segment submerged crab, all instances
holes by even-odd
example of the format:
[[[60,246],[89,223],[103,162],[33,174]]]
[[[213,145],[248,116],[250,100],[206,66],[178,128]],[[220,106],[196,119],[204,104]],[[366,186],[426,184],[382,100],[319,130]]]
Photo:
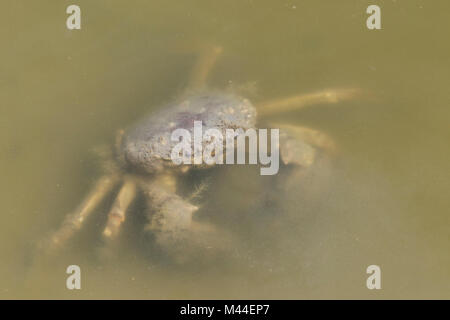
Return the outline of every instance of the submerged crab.
[[[103,236],[106,240],[116,238],[125,219],[127,209],[135,197],[138,190],[144,193],[148,201],[149,211],[147,229],[154,233],[156,243],[165,248],[186,242],[197,243],[204,233],[215,235],[217,228],[193,219],[193,215],[199,208],[176,193],[177,178],[192,168],[200,169],[208,166],[176,165],[171,161],[171,132],[178,127],[192,130],[193,121],[201,120],[206,129],[214,127],[224,130],[228,128],[239,128],[246,129],[255,127],[258,118],[319,103],[334,103],[353,98],[358,90],[348,89],[325,90],[310,94],[298,95],[253,106],[249,100],[225,91],[209,91],[205,89],[206,78],[222,50],[213,46],[200,56],[191,78],[189,94],[151,114],[129,130],[119,132],[115,149],[114,170],[99,179],[90,193],[74,213],[68,215],[63,224],[50,238],[50,247],[59,247],[75,233],[98,204],[112,189],[118,182],[122,184],[109,213]],[[313,163],[317,149],[331,150],[334,145],[331,139],[323,133],[310,128],[280,124],[272,125],[266,117],[266,123],[270,126],[280,129],[280,156],[283,163],[296,166],[307,167]]]

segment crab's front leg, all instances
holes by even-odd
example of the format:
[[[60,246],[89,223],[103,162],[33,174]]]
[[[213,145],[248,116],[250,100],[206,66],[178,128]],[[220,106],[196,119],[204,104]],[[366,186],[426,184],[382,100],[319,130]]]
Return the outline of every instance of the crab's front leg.
[[[284,124],[272,124],[271,127],[280,129],[280,154],[282,162],[286,165],[293,164],[305,168],[309,167],[315,162],[318,152],[323,152],[329,154],[334,154],[336,151],[336,146],[333,139],[323,132],[308,127]]]
[[[279,149],[281,162],[286,165],[288,170],[284,170],[282,174],[277,178],[277,187],[289,191],[292,187],[296,187],[300,181],[307,181],[312,182],[308,188],[312,188],[321,177],[328,177],[330,173],[330,160],[336,153],[336,147],[335,143],[331,137],[321,131],[306,127],[283,124],[272,124],[271,127],[280,129],[279,140]]]
[[[300,126],[273,123],[268,121],[272,128],[280,128],[280,150],[283,163],[288,164],[297,164],[303,167],[308,167],[313,163],[316,156],[316,151],[319,149],[327,151],[331,153],[336,151],[335,145],[332,139],[325,134],[317,130]],[[266,119],[272,115],[284,112],[296,110],[311,106],[325,104],[336,104],[341,102],[355,100],[356,98],[366,94],[366,92],[358,88],[337,88],[333,89],[328,89],[306,94],[299,94],[284,98],[277,99],[260,104],[257,108],[259,116]]]
[[[280,151],[282,160],[284,164],[296,164],[302,167],[309,167],[314,161],[318,150],[323,150],[332,153],[336,151],[335,144],[331,138],[325,134],[317,130],[301,126],[272,123],[269,121],[271,128],[280,128]],[[339,88],[335,89],[328,89],[306,94],[300,94],[263,103],[258,106],[258,112],[259,116],[266,119],[272,115],[288,111],[298,110],[310,106],[324,104],[335,104],[340,102],[353,100],[364,93],[363,90],[356,88]]]
[[[149,218],[149,222],[145,229],[152,230],[157,235],[158,241],[166,243],[180,239],[192,228],[193,221],[192,220],[193,213],[198,210],[198,207],[190,203],[175,193],[176,189],[175,180],[175,176],[169,175],[160,175],[149,181],[143,182],[143,189],[149,202],[149,206],[153,209],[153,215]]]
[[[215,247],[214,240],[216,233],[216,229],[211,225],[194,220],[193,215],[198,210],[198,206],[194,205],[187,200],[176,194],[175,185],[176,176],[166,174],[155,177],[149,181],[142,181],[141,185],[144,193],[147,197],[150,210],[146,230],[150,231],[154,234],[157,244],[163,248],[176,260],[183,262],[188,259],[193,250],[197,249]]]

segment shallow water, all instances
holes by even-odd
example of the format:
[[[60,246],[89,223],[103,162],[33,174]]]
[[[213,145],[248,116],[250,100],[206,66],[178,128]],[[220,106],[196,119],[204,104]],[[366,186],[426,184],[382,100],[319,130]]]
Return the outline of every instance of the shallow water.
[[[16,0],[3,2],[0,33],[4,42],[1,58],[0,97],[0,155],[2,208],[0,254],[0,298],[444,298],[450,298],[449,212],[450,168],[448,142],[450,137],[449,46],[447,39],[449,3],[445,1],[381,1],[383,30],[369,31],[365,25],[367,1],[167,1],[161,2],[77,1],[82,11],[82,30],[70,31],[65,28],[65,4],[47,0],[34,3]],[[101,172],[92,150],[99,145],[113,143],[116,130],[127,126],[177,96],[187,84],[198,43],[222,44],[224,53],[211,75],[210,86],[221,88],[229,87],[247,94],[255,104],[278,97],[336,87],[358,87],[370,93],[351,102],[320,106],[277,116],[278,120],[315,127],[334,137],[339,147],[338,156],[320,159],[307,173],[298,174],[282,169],[277,177],[261,177],[255,166],[229,166],[187,176],[186,185],[206,179],[210,185],[197,218],[217,224],[234,238],[225,258],[202,256],[194,263],[176,264],[151,245],[152,239],[140,232],[145,208],[142,198],[134,205],[112,259],[101,258],[100,233],[112,196],[100,207],[77,236],[56,256],[34,255],[34,244],[60,225],[65,214],[73,210]],[[67,265],[78,264],[82,271],[82,291],[69,291],[65,287]],[[373,263],[382,269],[382,290],[366,289],[366,268]]]

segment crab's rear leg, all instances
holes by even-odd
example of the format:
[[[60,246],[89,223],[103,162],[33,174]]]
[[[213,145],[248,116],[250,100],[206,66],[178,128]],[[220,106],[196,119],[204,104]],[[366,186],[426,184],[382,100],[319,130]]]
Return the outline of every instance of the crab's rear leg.
[[[323,104],[325,103],[332,104],[354,99],[362,93],[360,89],[354,88],[347,88],[343,89],[329,89],[305,94],[301,94],[269,101],[258,106],[258,114],[261,116],[270,116],[270,115],[288,111],[296,110],[313,105]]]
[[[108,215],[108,219],[105,228],[103,232],[103,236],[107,239],[112,239],[116,237],[120,229],[121,224],[125,221],[126,212],[129,206],[132,202],[136,195],[136,184],[134,180],[130,177],[125,177],[124,182],[116,198]]]
[[[198,90],[204,88],[206,84],[207,78],[209,74],[223,50],[222,46],[208,46],[203,49],[194,67],[188,83],[188,90]]]
[[[45,250],[52,250],[60,247],[76,233],[81,227],[88,216],[92,213],[95,208],[102,200],[108,192],[110,192],[120,177],[113,175],[107,175],[98,180],[95,186],[85,199],[74,212],[74,213],[67,215],[62,225],[48,240],[48,242],[41,243],[40,246]]]

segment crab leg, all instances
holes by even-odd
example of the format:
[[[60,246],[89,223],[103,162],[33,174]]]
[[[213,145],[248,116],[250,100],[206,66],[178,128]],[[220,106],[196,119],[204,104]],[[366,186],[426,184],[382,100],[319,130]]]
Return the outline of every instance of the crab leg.
[[[336,103],[348,100],[351,100],[362,92],[356,88],[348,88],[346,89],[329,89],[307,94],[302,94],[280,99],[270,101],[263,104],[258,107],[258,113],[263,116],[265,116],[282,112],[300,109],[312,105],[326,103]]]
[[[221,46],[214,46],[206,49],[203,54],[199,57],[197,62],[193,69],[189,83],[188,88],[191,89],[196,89],[204,87],[206,82],[207,77],[214,65],[223,50]]]
[[[270,123],[271,128],[280,128],[280,152],[281,158],[284,164],[295,164],[304,167],[308,167],[313,163],[316,156],[316,150],[318,149],[323,150],[330,154],[336,153],[336,146],[334,140],[326,134],[318,130],[307,127],[294,125],[275,123]]]
[[[125,215],[128,208],[132,201],[136,195],[136,183],[130,178],[125,178],[125,181],[122,186],[116,198],[108,215],[108,218],[106,226],[103,232],[103,236],[106,238],[111,239],[117,235],[121,225],[125,220]]]
[[[169,174],[170,175],[160,175],[149,181],[142,180],[141,185],[148,200],[149,200],[149,204],[154,210],[153,216],[149,218],[149,223],[145,229],[154,230],[158,232],[165,232],[189,229],[192,223],[192,216],[194,212],[198,210],[198,207],[190,203],[175,193],[176,189],[175,181],[175,177]]]
[[[335,151],[336,147],[334,140],[329,136],[323,132],[309,127],[303,126],[275,123],[270,124],[275,128],[279,128],[290,136],[296,139],[301,140],[315,147],[317,147],[331,153]]]
[[[107,175],[109,176],[104,176],[98,180],[94,188],[80,205],[74,213],[67,215],[61,227],[51,236],[50,241],[49,248],[55,248],[60,246],[65,243],[68,239],[72,237],[75,232],[79,230],[87,217],[91,214],[93,210],[100,202],[104,197],[114,186],[118,179],[118,177],[114,175]]]

